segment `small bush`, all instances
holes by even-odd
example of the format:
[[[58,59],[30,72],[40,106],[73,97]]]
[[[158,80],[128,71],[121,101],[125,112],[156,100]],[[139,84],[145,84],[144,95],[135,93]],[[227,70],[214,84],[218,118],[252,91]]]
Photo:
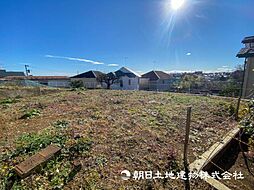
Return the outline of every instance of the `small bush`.
[[[248,106],[249,107],[245,108],[245,113],[246,113],[244,117],[240,122],[241,129],[242,127],[244,131],[244,132],[249,135],[254,137],[254,100],[250,100],[252,101],[249,101]]]
[[[82,81],[80,80],[74,80],[76,81],[71,81],[70,86],[75,89],[82,88],[84,87],[84,85]]]
[[[249,144],[252,149],[254,149],[254,142],[253,144],[254,140],[254,100],[250,100],[247,108],[245,108],[245,113],[246,113],[242,120],[240,122],[240,128],[242,128],[244,133],[249,136]]]

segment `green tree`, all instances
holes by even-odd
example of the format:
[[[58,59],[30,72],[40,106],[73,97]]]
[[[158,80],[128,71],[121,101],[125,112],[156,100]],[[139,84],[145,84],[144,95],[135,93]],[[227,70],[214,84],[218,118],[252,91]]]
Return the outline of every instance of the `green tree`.
[[[196,75],[192,74],[185,74],[182,78],[181,83],[180,81],[179,87],[184,90],[188,90],[190,93],[191,89],[199,89],[204,86],[204,84],[205,82],[203,77],[201,76]]]
[[[114,74],[116,73],[111,72],[107,74],[103,74],[99,76],[98,75],[97,81],[99,81],[101,83],[106,83],[107,87],[107,89],[110,89],[111,85],[115,83],[118,79],[116,75]]]
[[[80,80],[73,80],[75,81],[71,81],[70,86],[73,88],[83,88],[84,86],[83,82]]]

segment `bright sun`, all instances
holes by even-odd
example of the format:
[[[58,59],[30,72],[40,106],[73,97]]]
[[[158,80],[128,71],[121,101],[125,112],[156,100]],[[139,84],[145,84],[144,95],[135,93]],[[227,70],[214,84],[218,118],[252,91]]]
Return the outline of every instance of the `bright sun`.
[[[186,0],[171,0],[171,6],[173,10],[178,10],[179,9],[184,5],[185,1]]]

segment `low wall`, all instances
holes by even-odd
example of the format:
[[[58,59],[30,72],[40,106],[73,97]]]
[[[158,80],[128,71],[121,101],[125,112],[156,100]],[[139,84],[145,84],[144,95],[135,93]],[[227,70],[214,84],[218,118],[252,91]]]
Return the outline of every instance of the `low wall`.
[[[60,89],[50,88],[32,87],[26,88],[25,86],[24,88],[18,87],[0,87],[0,99],[8,98],[23,97],[35,96],[42,95],[46,94],[59,92],[61,91]]]

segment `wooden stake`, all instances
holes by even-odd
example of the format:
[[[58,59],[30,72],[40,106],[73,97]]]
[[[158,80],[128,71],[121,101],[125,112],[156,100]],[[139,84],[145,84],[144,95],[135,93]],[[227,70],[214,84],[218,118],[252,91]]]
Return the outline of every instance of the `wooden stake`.
[[[190,190],[189,174],[188,157],[188,151],[189,135],[190,131],[191,115],[191,107],[188,107],[187,110],[186,128],[185,140],[184,147],[184,165],[186,177],[188,179],[184,180],[185,182],[185,190]]]

